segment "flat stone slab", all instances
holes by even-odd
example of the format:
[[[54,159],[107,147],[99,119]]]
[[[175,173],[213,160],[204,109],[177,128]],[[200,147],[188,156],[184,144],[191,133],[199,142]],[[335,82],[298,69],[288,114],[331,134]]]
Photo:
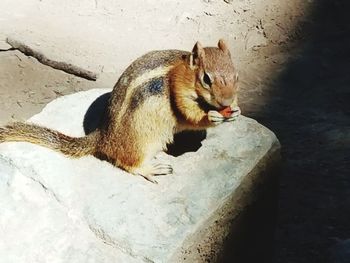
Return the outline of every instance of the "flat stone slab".
[[[196,152],[187,152],[177,157],[163,153],[156,157],[173,166],[175,174],[157,178],[159,184],[153,184],[140,177],[131,175],[105,162],[90,156],[79,159],[70,159],[61,154],[39,146],[27,143],[0,143],[0,262],[157,262],[181,262],[183,258],[181,251],[188,240],[202,229],[210,227],[208,219],[214,216],[227,202],[248,175],[256,168],[257,164],[279,150],[279,142],[271,131],[251,119],[242,116],[232,123],[225,123],[207,131],[207,136],[202,145]],[[100,96],[110,90],[96,89],[59,98],[48,104],[41,113],[32,117],[29,121],[55,129],[72,136],[84,136],[83,120],[89,106]]]

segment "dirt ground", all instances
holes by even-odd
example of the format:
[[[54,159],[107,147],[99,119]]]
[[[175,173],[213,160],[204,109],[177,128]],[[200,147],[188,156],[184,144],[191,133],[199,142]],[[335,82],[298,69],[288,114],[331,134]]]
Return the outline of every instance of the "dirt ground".
[[[349,221],[350,209],[350,83],[350,19],[348,12],[350,5],[347,1],[319,1],[309,18],[309,23],[303,27],[300,37],[294,44],[294,48],[287,51],[291,56],[275,79],[263,86],[262,95],[253,94],[251,100],[242,102],[247,114],[273,130],[281,141],[284,164],[279,186],[279,206],[275,244],[275,262],[286,263],[303,262],[350,262],[350,258],[346,257],[341,261],[333,261],[330,253],[333,247],[350,237],[350,225]]]
[[[12,50],[14,51],[0,52],[0,102],[1,106],[0,117],[0,126],[10,121],[17,120],[25,120],[37,113],[49,102],[59,96],[65,95],[79,91],[92,88],[97,85],[93,82],[70,75],[43,65],[33,58],[25,56],[20,51]]]
[[[240,67],[241,91],[240,99],[243,114],[256,119],[276,133],[283,147],[284,168],[280,180],[279,208],[275,241],[275,255],[274,262],[293,263],[329,262],[329,249],[341,240],[350,238],[350,180],[349,176],[350,164],[350,41],[350,18],[348,12],[350,5],[345,0],[333,1],[321,0],[313,4],[313,11],[292,31],[283,33],[275,28],[269,30],[269,24],[261,26],[269,43],[251,51],[245,59],[243,54],[238,62]],[[102,82],[91,82],[42,65],[33,58],[24,55],[17,50],[0,51],[0,125],[12,120],[24,120],[38,112],[50,101],[57,97],[82,90],[112,86],[113,80]],[[289,11],[299,16],[302,12],[294,5]],[[261,44],[262,40],[254,40]]]
[[[298,53],[287,65],[271,87],[271,98],[266,108],[253,116],[276,132],[283,146],[283,155],[285,159],[284,171],[280,180],[279,214],[275,248],[277,262],[330,262],[329,255],[329,249],[340,241],[350,237],[350,225],[349,221],[350,209],[350,78],[349,70],[350,66],[350,18],[348,14],[350,7],[349,1],[319,1],[311,16],[312,24],[304,30],[304,37],[300,43]],[[350,262],[350,257],[343,260],[338,262]]]

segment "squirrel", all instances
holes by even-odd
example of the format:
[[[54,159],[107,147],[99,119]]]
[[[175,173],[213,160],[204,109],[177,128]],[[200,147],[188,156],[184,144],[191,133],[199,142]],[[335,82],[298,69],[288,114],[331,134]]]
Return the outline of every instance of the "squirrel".
[[[220,39],[216,47],[203,47],[198,41],[194,46],[191,52],[176,50],[170,50],[152,51],[135,60],[122,74],[115,85],[109,99],[104,120],[96,130],[83,137],[71,137],[54,130],[28,123],[16,122],[0,128],[0,142],[11,141],[25,141],[53,149],[71,157],[81,157],[87,155],[92,155],[98,158],[107,160],[114,165],[132,174],[139,175],[152,182],[157,183],[153,176],[173,174],[172,166],[165,164],[152,164],[151,160],[159,151],[166,150],[167,144],[172,143],[175,133],[186,130],[203,130],[221,123],[235,120],[240,114],[240,110],[237,104],[238,75],[232,61],[230,52],[224,40]],[[232,110],[228,116],[219,111],[230,106]]]

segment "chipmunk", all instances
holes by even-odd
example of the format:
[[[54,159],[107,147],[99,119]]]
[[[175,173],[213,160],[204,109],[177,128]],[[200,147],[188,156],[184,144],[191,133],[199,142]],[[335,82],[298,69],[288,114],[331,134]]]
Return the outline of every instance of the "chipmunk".
[[[159,151],[166,150],[167,144],[172,143],[175,133],[185,130],[202,130],[226,122],[233,121],[241,112],[237,105],[238,75],[233,65],[230,52],[224,40],[219,40],[218,47],[203,47],[198,41],[194,46],[192,52],[174,50],[152,51],[135,60],[122,74],[114,87],[109,100],[105,117],[99,128],[84,137],[74,138],[53,130],[33,124],[17,122],[0,128],[0,142],[11,141],[25,141],[50,148],[72,157],[79,157],[90,155],[107,160],[114,165],[136,175],[140,175],[151,182],[156,182],[152,176],[172,174],[172,167],[167,164],[151,164],[151,160]],[[230,106],[234,110],[227,116],[223,116],[219,111]]]

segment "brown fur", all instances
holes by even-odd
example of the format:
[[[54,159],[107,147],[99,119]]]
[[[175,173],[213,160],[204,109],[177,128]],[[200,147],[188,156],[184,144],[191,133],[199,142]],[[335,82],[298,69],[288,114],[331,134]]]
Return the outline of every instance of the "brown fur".
[[[135,174],[139,174],[152,181],[152,175],[169,174],[173,170],[167,165],[151,165],[150,161],[158,151],[165,150],[167,144],[172,142],[175,132],[188,129],[205,129],[226,120],[218,111],[224,107],[237,102],[237,76],[233,66],[230,53],[224,41],[220,40],[217,48],[211,47],[204,48],[197,42],[191,53],[177,50],[154,51],[146,54],[131,64],[124,72],[116,84],[112,92],[105,121],[103,125],[93,133],[81,138],[73,138],[52,130],[32,124],[14,123],[0,129],[0,142],[9,141],[26,141],[54,149],[70,156],[77,157],[89,154],[106,159],[115,165]]]
[[[7,126],[0,128],[0,142],[11,141],[24,141],[50,148],[55,150],[60,151],[65,154],[74,157],[81,157],[89,154],[93,154],[98,135],[96,132],[84,137],[78,138],[71,137],[50,129],[33,124],[29,124],[16,122]]]

